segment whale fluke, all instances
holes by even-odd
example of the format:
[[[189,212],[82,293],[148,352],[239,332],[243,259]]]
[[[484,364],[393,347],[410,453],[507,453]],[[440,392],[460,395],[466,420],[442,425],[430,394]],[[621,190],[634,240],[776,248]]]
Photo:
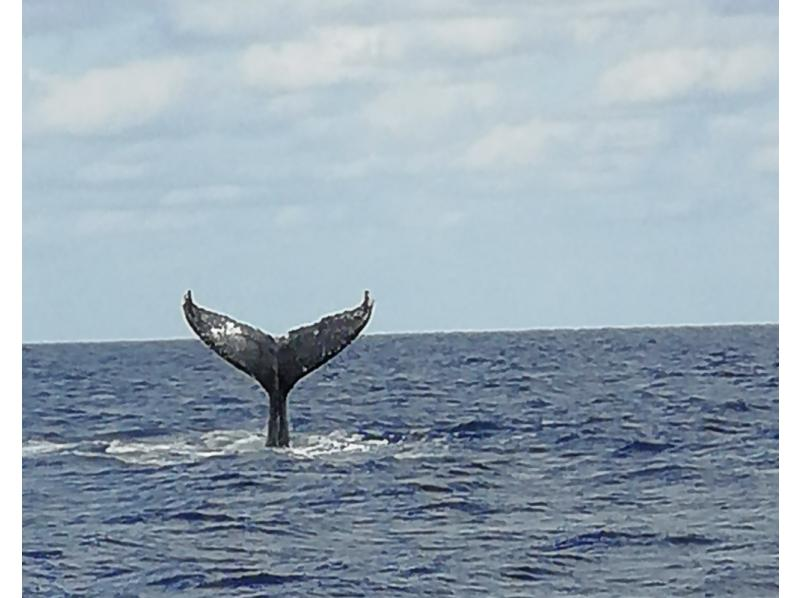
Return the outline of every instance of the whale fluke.
[[[323,365],[352,343],[367,324],[371,316],[374,303],[366,290],[362,303],[355,308],[324,317],[316,323],[293,329],[286,336],[275,337],[249,325],[227,316],[196,305],[190,290],[184,295],[183,310],[188,325],[202,341],[230,364],[254,378],[270,396],[270,413],[267,428],[267,446],[288,446],[289,440],[286,401],[289,392],[298,380]]]

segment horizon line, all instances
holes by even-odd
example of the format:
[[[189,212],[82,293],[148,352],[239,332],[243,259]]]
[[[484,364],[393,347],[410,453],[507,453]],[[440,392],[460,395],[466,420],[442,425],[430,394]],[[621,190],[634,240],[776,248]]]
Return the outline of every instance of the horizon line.
[[[401,336],[447,334],[481,334],[523,332],[552,331],[615,330],[654,329],[685,328],[728,327],[745,326],[779,326],[779,321],[761,321],[759,322],[728,322],[706,323],[656,324],[593,325],[579,326],[560,326],[528,328],[469,329],[431,330],[378,332],[365,333],[359,336]],[[198,340],[194,335],[185,337],[116,339],[41,340],[23,341],[21,345],[89,344],[120,343],[171,342],[175,341]]]

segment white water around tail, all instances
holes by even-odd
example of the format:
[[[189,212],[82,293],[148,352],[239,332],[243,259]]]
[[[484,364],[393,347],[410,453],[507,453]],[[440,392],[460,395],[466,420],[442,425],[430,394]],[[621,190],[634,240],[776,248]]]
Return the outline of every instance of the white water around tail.
[[[44,440],[31,440],[23,444],[22,457],[28,459],[44,458],[50,455],[62,455],[69,454],[94,458],[101,457],[112,458],[129,464],[160,467],[200,461],[209,458],[260,452],[270,450],[296,458],[307,459],[364,453],[389,444],[386,439],[367,439],[362,435],[339,430],[324,434],[294,434],[290,448],[266,449],[263,434],[247,430],[215,430],[197,436],[188,434],[175,437],[166,437],[143,440],[116,439],[61,443]]]

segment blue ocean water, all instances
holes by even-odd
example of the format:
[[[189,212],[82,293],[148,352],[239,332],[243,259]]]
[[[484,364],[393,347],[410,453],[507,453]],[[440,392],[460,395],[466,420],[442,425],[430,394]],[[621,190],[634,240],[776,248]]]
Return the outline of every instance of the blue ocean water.
[[[419,596],[554,596],[777,595],[778,579],[778,326],[733,326],[377,336],[363,337],[332,362],[303,380],[290,395],[291,449],[264,449],[265,395],[250,381],[196,341],[23,345],[23,582],[25,595],[157,596],[184,593],[194,596]]]

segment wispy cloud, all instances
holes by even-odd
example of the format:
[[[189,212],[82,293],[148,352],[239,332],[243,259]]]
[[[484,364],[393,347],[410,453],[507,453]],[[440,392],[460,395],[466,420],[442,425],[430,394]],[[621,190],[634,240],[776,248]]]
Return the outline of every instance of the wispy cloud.
[[[777,6],[774,0],[591,0],[558,1],[409,0],[379,4],[349,0],[177,0],[95,4],[96,0],[33,0],[23,6],[24,228],[27,272],[43,272],[27,290],[29,297],[46,291],[56,262],[85,272],[87,256],[112,273],[121,259],[134,264],[147,252],[152,260],[140,283],[168,295],[177,271],[193,277],[219,267],[239,279],[249,264],[236,259],[245,244],[256,256],[280,250],[287,277],[304,265],[319,266],[319,248],[335,247],[345,255],[368,256],[355,269],[351,258],[324,265],[335,286],[381,276],[392,285],[394,267],[409,265],[409,279],[432,286],[445,279],[432,256],[464,264],[464,280],[477,265],[487,272],[485,289],[511,284],[519,296],[536,296],[537,277],[524,272],[536,260],[571,268],[540,249],[535,240],[561,237],[570,226],[592,251],[573,263],[585,264],[604,251],[623,260],[598,260],[598,272],[610,272],[658,257],[665,271],[684,272],[687,260],[674,258],[675,237],[701,255],[724,236],[720,222],[774,229],[774,211],[754,207],[753,197],[767,205],[777,196]],[[761,273],[772,262],[770,243],[742,244],[758,235],[741,235],[707,270],[721,279],[742,281],[742,262]],[[628,251],[632,247],[650,247],[653,238],[670,239],[659,256]],[[569,295],[586,294],[583,273],[573,270]],[[107,279],[75,295],[87,306]],[[200,265],[190,245],[216,259]],[[43,312],[27,310],[27,324],[34,327]],[[406,301],[408,284],[394,286],[398,301]],[[724,285],[707,296],[736,298]],[[108,335],[122,334],[120,321],[110,321]],[[656,216],[679,214],[681,227]],[[413,320],[386,324],[414,329]],[[153,337],[170,329],[154,324]],[[530,256],[530,260],[508,260],[507,255]],[[629,293],[623,283],[611,295]]]
[[[240,60],[240,67],[243,79],[246,84],[280,92],[301,90],[305,88],[323,86],[363,76],[379,61],[397,53],[400,49],[392,45],[393,40],[377,28],[353,27],[330,27],[316,31],[304,39],[277,44],[253,44],[245,51]]]
[[[166,193],[161,200],[162,205],[169,206],[182,206],[202,204],[217,204],[226,205],[242,198],[244,191],[239,185],[213,185],[211,186],[188,188],[174,189]]]
[[[771,144],[769,145],[764,145],[755,149],[751,154],[750,165],[758,172],[769,174],[777,174],[779,169],[779,150],[777,144]]]
[[[441,51],[450,52],[459,57],[470,58],[499,54],[515,46],[521,37],[520,27],[510,18],[489,18],[462,17],[462,18],[441,19],[417,24],[416,32],[411,34],[417,39],[409,40],[409,46],[413,42],[426,49],[437,49]]]
[[[667,128],[662,120],[655,118],[613,117],[604,120],[582,121],[575,140],[586,153],[638,152],[650,148],[664,142],[668,135]]]
[[[276,0],[269,2],[258,0],[229,0],[223,3],[213,0],[178,0],[170,4],[171,22],[181,32],[199,36],[216,37],[234,36],[248,39],[269,37],[278,39],[291,37],[320,25],[377,25],[382,23],[414,21],[415,26],[426,21],[457,18],[467,20],[492,22],[492,17],[477,19],[475,7],[462,0],[440,0],[436,3],[425,0],[410,0],[400,3],[386,3],[378,8],[368,3],[345,0]],[[485,34],[472,29],[471,33]],[[484,44],[486,40],[473,42]]]
[[[131,163],[99,161],[90,164],[78,170],[75,176],[78,181],[93,184],[101,184],[128,181],[138,179],[145,175],[147,170],[145,165],[140,163]]]
[[[33,105],[34,121],[39,128],[79,135],[116,132],[142,124],[168,108],[184,92],[189,70],[188,63],[184,59],[172,58],[150,61],[137,61],[114,67],[91,69],[79,76],[71,78],[58,76],[38,76],[39,82],[43,88],[40,95]]]
[[[271,222],[273,226],[280,230],[293,230],[302,225],[307,219],[309,215],[308,209],[303,206],[295,205],[283,205],[276,208]]]
[[[40,213],[31,214],[26,219],[23,234],[28,239],[42,240],[108,237],[116,235],[132,235],[137,236],[143,233],[155,233],[189,229],[200,225],[208,219],[208,214],[200,212],[180,213],[174,210],[127,208],[105,208],[86,208],[59,213],[58,219],[53,218],[52,214]]]
[[[462,166],[483,171],[496,171],[507,174],[512,171],[527,173],[536,172],[538,184],[565,191],[580,191],[599,187],[608,188],[629,186],[636,170],[669,136],[669,132],[660,120],[648,118],[615,118],[603,120],[573,119],[534,119],[521,123],[496,125],[469,146],[461,159]]]
[[[550,145],[562,142],[574,135],[575,129],[573,125],[567,123],[535,119],[521,124],[496,126],[475,142],[467,149],[464,161],[467,166],[482,168],[500,167],[505,168],[529,165],[537,161],[546,151]]]
[[[705,48],[675,48],[650,52],[628,58],[605,72],[600,79],[598,92],[601,98],[611,102],[663,102],[702,92],[713,92],[724,94],[752,91],[776,74],[776,62],[773,48],[761,45],[727,49]]]
[[[364,79],[383,79],[405,73],[407,69],[454,59],[460,60],[494,56],[513,48],[520,37],[520,30],[511,19],[495,18],[483,19],[465,17],[459,18],[424,20],[414,22],[412,27],[398,21],[374,25],[347,25],[312,28],[302,36],[278,42],[252,44],[242,54],[239,65],[243,80],[248,85],[278,92],[290,92],[348,81]]]
[[[104,208],[85,208],[60,212],[58,219],[54,219],[51,215],[43,213],[32,214],[27,218],[23,234],[28,238],[43,239],[47,240],[57,238],[107,237],[115,235],[132,235],[137,236],[143,233],[157,233],[191,229],[205,223],[209,218],[208,212],[179,210],[171,207],[147,208],[102,207]]]
[[[209,37],[234,36],[238,37],[283,36],[294,33],[299,29],[320,21],[326,21],[337,18],[353,4],[350,0],[328,0],[321,2],[314,0],[277,0],[266,2],[259,0],[229,0],[225,2],[219,2],[215,0],[177,0],[169,4],[169,10],[173,26],[181,33]]]
[[[753,171],[759,174],[776,175],[778,171],[778,133],[777,110],[773,114],[760,112],[752,109],[746,109],[732,112],[726,112],[714,115],[708,119],[707,126],[708,135],[712,143],[727,146],[731,148],[738,148],[742,156],[741,160]]]
[[[439,127],[448,123],[452,124],[452,118],[457,116],[464,117],[473,112],[491,108],[497,101],[499,91],[492,82],[476,82],[418,81],[402,86],[392,87],[379,94],[366,105],[364,111],[367,121],[375,127],[387,130],[398,136],[417,136],[421,133],[430,134]]]

